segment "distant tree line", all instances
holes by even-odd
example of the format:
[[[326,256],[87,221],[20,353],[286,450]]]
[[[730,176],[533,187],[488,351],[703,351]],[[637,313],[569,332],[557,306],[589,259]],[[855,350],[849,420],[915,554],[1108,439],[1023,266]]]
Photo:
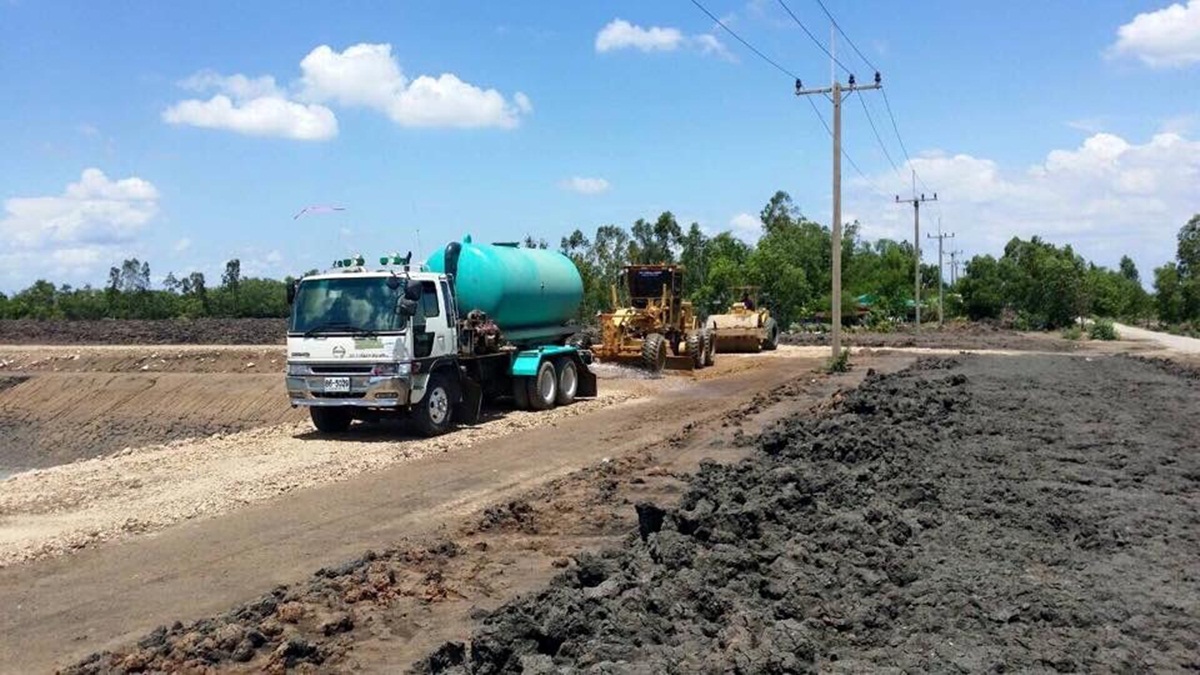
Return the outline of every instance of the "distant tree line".
[[[684,228],[669,210],[654,220],[638,219],[628,228],[613,224],[600,226],[590,237],[578,228],[561,239],[559,249],[576,263],[585,285],[578,317],[582,322],[612,307],[612,289],[620,287],[622,268],[631,264],[678,263],[685,266],[685,293],[702,315],[721,312],[738,299],[738,287],[758,286],[761,302],[771,309],[782,326],[829,315],[832,235],[828,227],[804,217],[786,192],[778,191],[759,212],[761,228],[753,244],[729,232],[707,233],[695,222]],[[977,319],[1009,319],[1019,326],[1035,329],[1059,329],[1086,315],[1145,322],[1154,319],[1189,332],[1200,326],[1200,213],[1179,230],[1176,260],[1154,270],[1153,295],[1145,290],[1137,268],[1127,255],[1114,270],[1088,263],[1069,246],[1057,246],[1038,238],[1010,240],[999,258],[984,254],[970,259],[955,286],[947,286],[946,313]],[[211,287],[200,271],[178,277],[171,272],[154,285],[149,263],[133,258],[111,269],[104,288],[59,286],[42,279],[11,297],[0,294],[0,318],[62,319],[213,317],[286,317],[286,288],[294,279],[245,278],[238,259],[228,260],[218,286]],[[840,247],[843,263],[843,318],[870,323],[903,320],[913,314],[914,250],[911,242],[862,239],[858,222],[845,224]],[[938,287],[937,265],[921,265],[922,301],[930,318]],[[547,248],[547,241],[526,236],[522,242],[526,247]]]
[[[169,272],[156,286],[152,281],[150,263],[133,258],[110,270],[107,283],[103,288],[59,286],[45,280],[40,280],[9,298],[0,292],[0,318],[19,319],[153,319],[209,317],[287,317],[286,286],[293,281],[242,277],[240,259],[227,261],[219,286],[210,288],[203,272],[193,272],[181,277]]]
[[[1190,330],[1200,322],[1200,215],[1195,215],[1179,231],[1176,260],[1154,270],[1154,294],[1145,291],[1137,268],[1129,256],[1123,256],[1115,270],[1088,263],[1068,246],[1058,247],[1035,237],[1027,241],[1015,238],[1010,241],[999,259],[989,255],[977,256],[967,262],[965,273],[955,289],[960,295],[964,314],[973,319],[1013,317],[1019,325],[1040,329],[1058,328],[1069,325],[1080,317],[1091,316],[1120,319],[1135,322],[1156,319],[1165,324]]]

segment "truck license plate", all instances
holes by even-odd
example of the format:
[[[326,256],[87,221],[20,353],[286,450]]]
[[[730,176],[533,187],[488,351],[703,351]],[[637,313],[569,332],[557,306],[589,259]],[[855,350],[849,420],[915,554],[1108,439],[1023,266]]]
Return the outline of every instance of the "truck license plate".
[[[350,391],[351,378],[347,377],[326,377],[324,380],[324,391],[327,393],[346,393]]]

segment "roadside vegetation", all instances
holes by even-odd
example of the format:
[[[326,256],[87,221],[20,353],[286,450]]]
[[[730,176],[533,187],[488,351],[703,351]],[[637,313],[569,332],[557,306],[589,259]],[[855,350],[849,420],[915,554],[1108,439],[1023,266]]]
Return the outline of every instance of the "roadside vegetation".
[[[779,325],[794,329],[828,324],[832,234],[829,228],[806,217],[784,191],[777,191],[760,211],[761,232],[753,244],[728,231],[708,235],[696,222],[685,228],[669,210],[652,220],[638,219],[630,228],[605,224],[589,235],[578,228],[560,240],[559,250],[575,262],[584,281],[584,296],[577,318],[583,322],[611,307],[612,289],[619,284],[623,265],[678,262],[686,267],[685,289],[701,315],[721,312],[739,298],[737,288],[748,285],[760,288],[760,302],[772,310]],[[970,258],[957,282],[945,288],[945,316],[997,321],[1022,330],[1062,330],[1068,339],[1076,339],[1076,326],[1088,316],[1156,326],[1178,334],[1195,335],[1200,331],[1200,213],[1179,230],[1177,259],[1153,270],[1153,293],[1147,291],[1132,259],[1124,255],[1115,270],[1090,263],[1067,245],[1061,247],[1036,237],[1010,240],[1001,256],[981,255]],[[288,314],[285,289],[294,279],[243,278],[239,259],[229,260],[218,284],[213,285],[199,272],[153,278],[149,262],[132,258],[111,269],[105,286],[75,288],[42,280],[9,297],[0,292],[0,319],[129,319],[282,317]],[[873,331],[890,332],[910,320],[914,312],[913,291],[914,252],[911,242],[862,239],[858,222],[850,222],[843,228],[843,320]],[[938,278],[936,264],[921,264],[923,317],[935,318]],[[548,248],[549,243],[526,236],[524,246]]]

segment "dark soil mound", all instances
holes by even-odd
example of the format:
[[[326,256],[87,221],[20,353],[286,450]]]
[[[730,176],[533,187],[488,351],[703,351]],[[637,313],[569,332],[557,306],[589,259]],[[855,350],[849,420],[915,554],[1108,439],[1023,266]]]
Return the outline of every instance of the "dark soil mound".
[[[992,322],[951,322],[940,328],[933,326],[924,326],[919,333],[907,325],[900,326],[891,332],[876,332],[857,329],[843,332],[843,343],[850,346],[880,348],[894,348],[915,347],[970,350],[981,349],[993,349],[1039,351],[1072,351],[1078,349],[1077,343],[1062,339],[1056,334],[1025,333],[1003,328]],[[830,336],[826,333],[788,333],[780,336],[780,342],[785,344],[809,346],[830,344]]]
[[[222,344],[255,345],[284,344],[286,336],[287,319],[202,319],[69,321],[63,320],[0,320],[0,344],[110,344],[115,345],[138,344]]]
[[[1185,441],[1200,434],[1200,403],[1188,402],[1186,429],[1145,426],[1171,400],[1179,381],[1126,359],[1029,358],[930,359],[897,376],[871,377],[827,419],[794,421],[761,438],[761,454],[734,466],[704,465],[677,509],[638,504],[640,531],[626,549],[585,557],[544,591],[501,608],[485,618],[469,644],[448,643],[416,667],[427,672],[555,672],[559,669],[605,672],[867,672],[890,668],[969,672],[1193,669],[1200,665],[1200,579],[1193,570],[1200,548],[1196,533],[1200,459]],[[1142,404],[1128,405],[1130,391],[1140,391]]]

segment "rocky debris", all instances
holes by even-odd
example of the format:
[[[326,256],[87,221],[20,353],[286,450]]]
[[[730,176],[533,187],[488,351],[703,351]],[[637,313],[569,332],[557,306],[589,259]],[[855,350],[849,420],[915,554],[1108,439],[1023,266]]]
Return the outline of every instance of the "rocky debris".
[[[915,347],[949,349],[994,349],[1068,352],[1079,349],[1080,345],[1076,342],[1061,339],[1055,334],[1042,334],[1019,332],[986,322],[947,322],[944,327],[924,326],[920,332],[915,332],[909,324],[897,326],[889,332],[854,329],[843,332],[842,340],[844,345],[856,347],[889,348]],[[830,344],[830,333],[791,332],[780,335],[779,342],[786,345],[825,346]]]
[[[281,671],[306,665],[317,666],[344,653],[350,634],[358,624],[357,616],[401,596],[415,597],[427,602],[438,602],[454,595],[446,586],[439,570],[450,559],[463,553],[456,543],[444,540],[429,545],[367,553],[340,566],[318,570],[307,583],[280,587],[221,616],[183,625],[161,626],[125,650],[97,653],[61,672],[68,675],[156,672],[200,672],[236,663],[256,665],[267,671]]]
[[[468,643],[445,643],[415,667],[428,673],[605,672],[842,672],[955,670],[963,672],[1195,669],[1200,606],[1180,600],[1200,593],[1200,579],[1189,571],[1200,551],[1194,514],[1198,457],[1179,442],[1181,430],[1161,430],[1136,461],[1127,451],[1146,427],[1110,426],[1086,442],[1058,430],[1066,423],[1112,419],[1114,413],[1153,415],[1161,399],[1131,412],[1124,391],[1161,382],[1161,376],[1114,358],[1092,364],[1065,358],[992,359],[926,359],[897,375],[871,375],[822,419],[792,419],[760,437],[760,453],[735,465],[703,464],[677,508],[637,504],[638,532],[625,548],[581,556],[545,589],[485,616]],[[1101,396],[1079,395],[1081,381],[1113,382]],[[1141,463],[1131,477],[1112,473],[1114,461]],[[1200,434],[1200,404],[1190,403],[1189,431]],[[1133,491],[1076,489],[1105,480]],[[1174,465],[1169,474],[1148,468],[1161,463]]]

